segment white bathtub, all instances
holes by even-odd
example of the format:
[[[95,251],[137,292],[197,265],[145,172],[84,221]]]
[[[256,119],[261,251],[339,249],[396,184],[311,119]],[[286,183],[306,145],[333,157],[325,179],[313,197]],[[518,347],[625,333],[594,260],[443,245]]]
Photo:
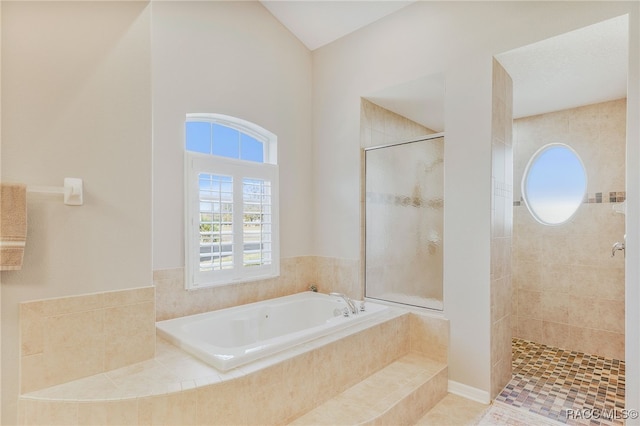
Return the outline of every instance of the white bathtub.
[[[343,317],[342,312],[346,305],[342,298],[313,292],[305,292],[287,296],[211,312],[157,322],[156,326],[158,335],[166,339],[205,362],[220,370],[225,371],[331,333],[369,319],[388,308],[384,305],[367,302],[365,311],[348,317]]]

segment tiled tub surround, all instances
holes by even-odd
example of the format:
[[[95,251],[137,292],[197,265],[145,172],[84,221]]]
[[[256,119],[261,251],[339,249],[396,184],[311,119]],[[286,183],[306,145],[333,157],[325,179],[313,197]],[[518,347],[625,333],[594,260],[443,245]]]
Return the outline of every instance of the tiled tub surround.
[[[153,286],[141,288],[27,302],[20,304],[20,392],[26,393],[115,369],[152,358],[154,354],[155,330],[155,294]]]
[[[343,315],[343,310],[349,313],[349,308],[344,298],[310,291],[211,312],[156,322],[157,335],[169,341],[189,353],[222,371],[226,371],[298,345],[352,326],[357,323],[371,321],[373,317],[382,314],[388,307],[382,304],[366,303],[366,309],[359,310],[359,303],[355,301],[356,314]]]
[[[564,142],[574,148],[584,163],[588,177],[588,196],[575,215],[568,223],[558,226],[546,226],[536,222],[522,202],[514,207],[513,256],[513,336],[551,346],[560,347],[624,361],[624,317],[625,313],[624,268],[624,253],[619,251],[612,259],[611,248],[616,241],[622,241],[625,231],[625,216],[614,211],[612,202],[614,190],[616,203],[623,200],[625,184],[625,133],[626,101],[623,99],[567,110],[514,120],[514,164],[515,200],[521,200],[519,184],[528,159],[543,145],[553,142]]]
[[[154,271],[154,286],[141,288],[25,302],[20,304],[20,392],[25,393],[107,371],[152,358],[154,353],[155,321],[167,319],[229,307],[305,291],[313,284],[317,284],[321,292],[339,291],[357,299],[363,298],[358,286],[359,260],[353,260],[309,256],[281,259],[281,277],[272,279],[192,291],[184,290],[184,269]]]
[[[445,367],[441,364],[432,361],[418,353],[411,353],[402,357],[331,399],[295,420],[291,425],[300,426],[306,425],[313,426],[360,425],[364,426],[377,425],[413,425],[445,396],[448,380]]]
[[[362,300],[363,294],[358,281],[360,264],[358,260],[323,257],[317,256],[300,256],[302,257],[281,258],[280,277],[225,286],[221,286],[185,291],[183,268],[168,269],[154,271],[153,277],[156,290],[156,320],[158,321],[196,314],[293,294],[308,290],[311,284],[316,284],[321,293],[341,292],[354,299]]]
[[[295,419],[398,359],[412,352],[421,353],[441,364],[438,381],[446,382],[446,364],[448,341],[448,321],[441,318],[415,314],[399,309],[388,309],[386,314],[367,324],[361,324],[225,373],[213,369],[172,345],[158,338],[155,358],[126,367],[50,388],[25,394],[20,397],[18,411],[20,424],[62,424],[69,425],[98,424],[283,424]],[[432,393],[433,404],[447,393],[446,388]]]

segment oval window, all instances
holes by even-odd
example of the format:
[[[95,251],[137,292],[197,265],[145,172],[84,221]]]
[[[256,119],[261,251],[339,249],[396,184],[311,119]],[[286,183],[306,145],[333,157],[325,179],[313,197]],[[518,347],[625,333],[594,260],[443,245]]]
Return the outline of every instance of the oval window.
[[[558,225],[567,221],[575,214],[585,197],[587,185],[587,176],[583,163],[575,151],[565,144],[551,144],[543,147],[534,154],[526,168],[522,183],[522,193],[525,204],[531,213],[539,222],[549,225]]]

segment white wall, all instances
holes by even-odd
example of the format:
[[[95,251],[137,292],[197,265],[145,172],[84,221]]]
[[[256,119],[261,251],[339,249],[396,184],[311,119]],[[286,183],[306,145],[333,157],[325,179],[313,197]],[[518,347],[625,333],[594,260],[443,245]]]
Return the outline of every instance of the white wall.
[[[176,268],[184,266],[183,219],[183,178],[184,122],[186,113],[210,112],[234,116],[256,123],[277,135],[280,178],[281,257],[287,257],[312,254],[312,227],[313,219],[311,183],[311,53],[263,7],[256,2],[154,2],[153,7],[152,44],[153,93],[154,241],[153,270]]]
[[[445,117],[445,314],[451,321],[450,379],[488,394],[490,387],[490,325],[489,274],[491,154],[491,75],[493,55],[635,10],[638,4],[620,2],[417,2],[380,21],[314,52],[313,110],[316,228],[315,240],[317,255],[356,259],[360,257],[359,232],[359,98],[375,91],[425,76],[443,72],[446,80]]]
[[[0,178],[2,175],[2,137],[1,118],[0,121]],[[2,338],[1,340],[2,332],[0,325],[0,383],[2,383],[3,376],[2,373],[1,349],[2,345]],[[0,83],[2,80],[2,60],[1,47],[0,48]],[[2,116],[1,101],[2,97],[1,84],[0,85],[0,117]],[[2,5],[0,2],[0,22],[2,22]],[[2,416],[2,405],[0,402],[0,420],[1,422]],[[2,31],[0,31],[0,47],[2,44]],[[1,292],[0,290],[0,317],[1,319]],[[0,401],[2,400],[2,390],[0,385]],[[2,276],[0,273],[0,289],[1,289],[2,280]]]
[[[80,207],[64,206],[61,196],[28,195],[28,231],[23,270],[2,273],[2,370],[3,424],[12,424],[15,418],[18,369],[18,304],[22,301],[151,285],[151,139],[150,16],[147,4],[142,2],[2,2],[2,180],[23,182],[29,185],[62,186],[64,176],[84,179],[84,205]]]
[[[625,324],[626,335],[625,350],[626,372],[626,384],[625,395],[628,409],[635,409],[640,406],[640,269],[640,166],[640,119],[640,54],[640,11],[637,6],[630,14],[629,45],[629,69],[627,93],[627,160],[626,169],[627,199],[626,230],[627,234],[625,256],[625,275],[626,279],[625,306],[626,319]],[[626,425],[640,425],[640,419],[631,419],[626,421]]]

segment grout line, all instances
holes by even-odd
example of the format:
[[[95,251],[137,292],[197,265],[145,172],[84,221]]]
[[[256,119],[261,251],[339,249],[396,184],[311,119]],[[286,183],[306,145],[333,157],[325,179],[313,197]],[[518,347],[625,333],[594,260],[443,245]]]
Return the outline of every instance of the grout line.
[[[624,411],[625,381],[625,365],[623,361],[556,348],[529,341],[514,338],[512,346],[513,378],[502,391],[496,400],[511,406],[532,412],[563,423],[572,424],[609,425],[622,425],[624,421],[616,416]]]

